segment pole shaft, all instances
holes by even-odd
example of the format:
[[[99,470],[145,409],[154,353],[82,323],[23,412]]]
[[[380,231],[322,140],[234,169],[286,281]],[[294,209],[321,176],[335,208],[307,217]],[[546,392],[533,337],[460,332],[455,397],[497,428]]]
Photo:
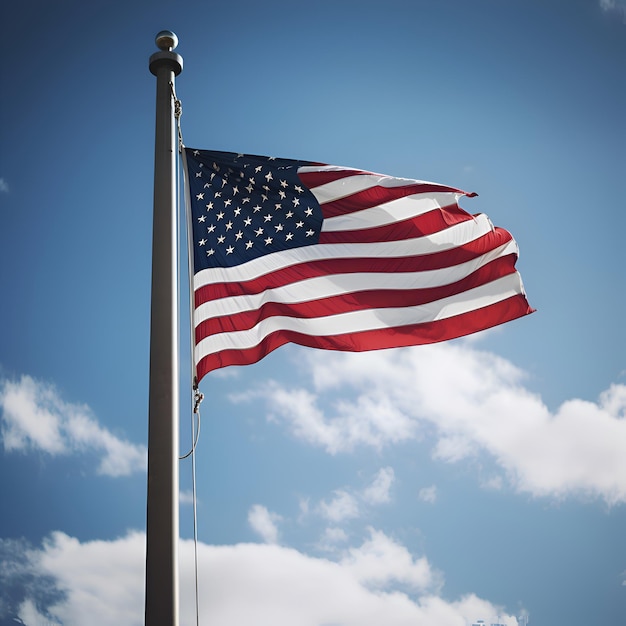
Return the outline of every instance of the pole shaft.
[[[147,498],[145,626],[178,626],[178,551],[179,529],[178,510],[179,400],[177,261],[176,198],[176,130],[172,89],[176,75],[182,70],[182,58],[170,51],[163,50],[152,55],[149,69],[157,78],[156,105],[154,191],[150,351],[149,410]]]

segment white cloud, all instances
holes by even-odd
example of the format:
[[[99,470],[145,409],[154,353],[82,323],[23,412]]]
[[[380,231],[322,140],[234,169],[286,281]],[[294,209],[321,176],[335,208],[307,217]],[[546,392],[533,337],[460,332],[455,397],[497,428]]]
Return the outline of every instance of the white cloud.
[[[348,539],[348,535],[342,528],[336,527],[327,527],[320,541],[317,545],[318,549],[328,552],[336,552],[337,546],[339,544],[345,543]]]
[[[329,520],[336,523],[349,519],[358,517],[359,513],[359,509],[357,499],[347,491],[339,489],[334,491],[334,497],[330,502],[322,501],[319,505],[319,510],[324,517]]]
[[[351,551],[339,562],[309,556],[293,549],[269,544],[241,544],[229,546],[210,546],[202,543],[198,545],[200,614],[201,622],[218,626],[229,624],[254,624],[258,626],[314,626],[334,624],[345,626],[399,626],[428,623],[444,626],[462,626],[482,616],[496,615],[500,609],[470,593],[453,602],[442,599],[437,590],[438,578],[424,557],[415,558],[404,547],[372,529],[370,537],[362,546]],[[65,592],[53,601],[43,603],[31,595],[37,584],[24,587],[19,616],[28,623],[89,624],[93,626],[141,626],[144,620],[144,587],[145,535],[133,532],[112,541],[90,541],[83,543],[63,533],[52,534],[41,548],[21,556],[41,585],[53,583]],[[193,542],[187,540],[180,543],[180,626],[195,624]],[[411,594],[392,588],[396,582],[415,591]],[[513,626],[517,620],[505,615],[503,623]]]
[[[400,583],[409,587],[414,590],[431,590],[435,587],[439,587],[441,580],[438,574],[433,571],[428,561],[425,557],[414,559],[407,548],[395,542],[383,533],[370,528],[370,539],[357,548],[349,549],[348,554],[341,562],[342,566],[351,571],[354,577],[362,583],[373,588],[387,588],[394,584]]]
[[[524,387],[525,373],[503,358],[477,349],[471,344],[460,342],[439,344],[410,349],[357,354],[308,352],[304,361],[310,388],[281,389],[275,384],[266,385],[256,395],[264,395],[276,419],[286,424],[293,434],[334,454],[351,450],[358,445],[378,448],[429,434],[435,435],[434,457],[446,462],[455,462],[482,454],[488,454],[504,471],[509,482],[520,490],[540,496],[564,496],[582,493],[601,497],[609,504],[626,501],[626,385],[612,384],[596,402],[574,398],[565,402],[552,413],[538,396]],[[322,404],[332,397],[332,407],[324,411]]]
[[[434,485],[420,489],[419,494],[418,492],[418,497],[421,501],[429,503],[434,503],[437,498],[437,487]]]
[[[366,503],[373,504],[378,504],[390,502],[390,490],[395,478],[394,470],[390,467],[386,467],[380,469],[370,486],[369,486],[364,490],[362,496]]]
[[[9,452],[37,450],[53,456],[92,452],[96,452],[99,457],[98,473],[111,476],[121,476],[146,469],[146,448],[120,439],[99,424],[87,406],[65,402],[53,386],[35,380],[29,376],[22,376],[18,382],[6,380],[0,382],[0,432],[5,450]]]
[[[235,402],[253,401],[262,398],[266,398],[270,419],[286,422],[294,435],[308,442],[323,446],[331,455],[351,450],[359,445],[369,445],[377,448],[387,443],[397,443],[415,438],[418,434],[417,423],[390,402],[388,397],[375,397],[362,396],[348,400],[341,398],[337,401],[335,408],[335,416],[329,420],[322,409],[317,405],[318,397],[314,391],[300,388],[288,390],[280,386],[273,380],[262,384],[258,389],[242,394],[235,394],[230,397]],[[320,376],[320,372],[314,367],[314,375]]]
[[[277,523],[283,519],[280,515],[271,512],[264,506],[256,504],[252,506],[248,514],[248,522],[253,530],[267,543],[274,544],[278,542],[278,535],[279,535]]]

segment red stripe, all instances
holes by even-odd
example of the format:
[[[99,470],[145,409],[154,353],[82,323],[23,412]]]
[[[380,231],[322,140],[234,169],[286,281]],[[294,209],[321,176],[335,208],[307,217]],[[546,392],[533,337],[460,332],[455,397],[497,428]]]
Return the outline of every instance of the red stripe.
[[[473,219],[473,217],[456,205],[433,210],[419,216],[403,221],[397,221],[383,226],[347,231],[321,231],[319,243],[369,243],[387,241],[396,241],[424,236],[438,232],[461,222]]]
[[[417,194],[434,192],[439,193],[449,192],[458,193],[465,193],[456,189],[430,184],[421,184],[420,183],[397,187],[389,187],[375,186],[339,199],[321,204],[323,215],[326,218],[343,215],[373,207],[405,197]],[[457,205],[456,209],[460,210]]]
[[[197,307],[206,302],[224,297],[248,294],[257,294],[269,289],[294,282],[325,275],[366,272],[379,273],[413,272],[439,269],[463,263],[495,249],[511,240],[511,235],[505,229],[498,228],[477,239],[461,246],[435,253],[410,257],[358,258],[334,259],[310,261],[290,266],[248,281],[210,284],[199,288],[195,291],[195,306]]]
[[[257,362],[272,351],[289,342],[314,348],[355,352],[429,344],[449,340],[476,332],[504,323],[533,312],[523,295],[517,295],[503,301],[444,320],[406,326],[323,337],[314,337],[291,331],[277,331],[264,339],[261,344],[247,350],[231,349],[207,356],[200,360],[197,367],[198,379],[214,369],[231,365],[245,365]]]
[[[275,316],[286,316],[294,318],[310,319],[359,310],[417,306],[455,295],[515,272],[516,255],[508,255],[494,260],[463,279],[450,284],[432,288],[359,291],[305,302],[295,303],[267,302],[257,309],[209,319],[202,322],[195,328],[195,340],[198,344],[203,338],[216,334],[250,329],[263,320]]]
[[[352,176],[365,174],[368,175],[372,173],[359,170],[349,169],[342,169],[338,170],[326,170],[314,172],[306,172],[298,171],[298,175],[303,184],[310,189],[316,187],[345,178]]]

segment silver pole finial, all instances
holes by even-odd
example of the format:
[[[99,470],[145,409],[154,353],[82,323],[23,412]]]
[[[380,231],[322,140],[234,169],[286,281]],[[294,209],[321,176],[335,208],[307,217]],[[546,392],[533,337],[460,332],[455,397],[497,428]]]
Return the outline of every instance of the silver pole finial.
[[[155,41],[158,48],[164,51],[171,51],[177,47],[178,43],[178,39],[175,33],[171,31],[167,30],[161,30],[156,36]]]

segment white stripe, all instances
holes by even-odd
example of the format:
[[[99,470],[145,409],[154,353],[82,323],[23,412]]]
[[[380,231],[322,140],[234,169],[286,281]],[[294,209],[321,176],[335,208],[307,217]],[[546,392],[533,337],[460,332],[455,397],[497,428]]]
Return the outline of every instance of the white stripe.
[[[361,174],[349,176],[314,187],[309,188],[320,204],[334,201],[377,186],[387,188],[399,187],[420,184],[436,185],[438,187],[444,186],[434,183],[426,183],[418,180],[397,178],[378,174]],[[448,192],[452,196],[457,195],[451,192]]]
[[[258,294],[232,296],[209,301],[199,306],[194,312],[194,326],[198,326],[201,322],[216,317],[232,315],[242,312],[256,310],[269,302],[291,304],[320,300],[330,297],[362,291],[377,290],[409,290],[436,287],[450,284],[466,277],[481,267],[500,257],[517,253],[517,246],[514,240],[509,242],[470,261],[450,267],[427,271],[386,273],[353,273],[314,277],[272,289],[268,289]]]
[[[348,230],[354,230],[371,228],[409,219],[439,208],[456,204],[459,195],[448,193],[430,193],[428,194],[415,194],[380,204],[374,207],[339,216],[324,219],[322,226],[322,232],[334,232]]]
[[[317,244],[269,254],[236,266],[210,268],[202,270],[194,275],[193,282],[194,291],[206,285],[232,282],[236,283],[248,281],[290,266],[320,260],[359,258],[397,258],[420,255],[425,255],[452,249],[480,238],[493,230],[493,226],[485,214],[480,214],[474,218],[457,224],[447,229],[422,237],[407,240],[375,243],[341,244]]]
[[[522,293],[519,273],[513,273],[497,280],[455,296],[424,305],[402,308],[372,309],[349,312],[327,317],[308,319],[277,316],[265,319],[251,329],[213,335],[204,339],[196,346],[195,353],[196,362],[209,355],[228,349],[244,350],[257,346],[271,333],[281,330],[293,331],[312,336],[329,336],[408,325],[446,319],[490,305]]]

